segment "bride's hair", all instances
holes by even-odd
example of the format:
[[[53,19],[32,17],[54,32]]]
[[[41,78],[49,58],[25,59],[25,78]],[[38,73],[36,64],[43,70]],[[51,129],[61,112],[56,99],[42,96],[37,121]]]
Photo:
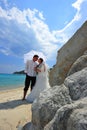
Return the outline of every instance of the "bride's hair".
[[[43,60],[42,58],[41,58],[38,59],[41,61],[42,64]]]

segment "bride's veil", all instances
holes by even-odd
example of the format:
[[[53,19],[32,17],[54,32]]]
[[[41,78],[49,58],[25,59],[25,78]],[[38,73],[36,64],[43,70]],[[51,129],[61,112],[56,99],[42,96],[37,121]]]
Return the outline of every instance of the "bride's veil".
[[[50,70],[48,65],[44,62],[45,68],[45,73],[49,79],[49,70]]]

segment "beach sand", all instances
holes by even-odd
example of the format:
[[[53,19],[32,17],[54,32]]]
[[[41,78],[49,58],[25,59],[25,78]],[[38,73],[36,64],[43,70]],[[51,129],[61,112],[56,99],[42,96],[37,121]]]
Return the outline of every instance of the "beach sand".
[[[31,122],[31,115],[32,117],[31,109],[31,105],[33,104],[29,104],[26,100],[22,101],[23,91],[23,87],[20,88],[8,90],[0,91],[0,130],[21,130],[21,129],[26,123]],[[28,92],[29,94],[29,91]]]

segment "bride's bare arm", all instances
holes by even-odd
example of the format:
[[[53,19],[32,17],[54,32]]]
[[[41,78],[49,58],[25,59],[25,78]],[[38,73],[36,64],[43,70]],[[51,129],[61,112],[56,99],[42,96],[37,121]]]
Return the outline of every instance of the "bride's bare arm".
[[[36,72],[41,72],[41,69],[37,68],[36,67]]]
[[[45,72],[45,68],[46,70],[45,65],[44,63],[41,68],[36,68],[35,71],[38,72]]]

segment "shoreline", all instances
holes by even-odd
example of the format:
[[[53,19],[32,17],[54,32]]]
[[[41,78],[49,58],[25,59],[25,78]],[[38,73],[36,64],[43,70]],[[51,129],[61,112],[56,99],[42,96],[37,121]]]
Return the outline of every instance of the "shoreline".
[[[16,86],[17,85],[12,86],[12,85],[8,87],[0,86],[0,91],[3,91],[12,90],[16,89],[21,88],[23,89],[24,87],[23,83],[22,85],[18,86],[20,85]]]
[[[32,113],[31,112],[31,108],[32,104],[29,104],[26,100],[22,101],[23,91],[23,87],[18,87],[20,88],[17,88],[5,90],[0,91],[0,129],[3,130],[19,130],[19,128],[22,128],[26,123],[31,122]],[[28,94],[30,91],[29,89]]]
[[[24,87],[23,86],[17,87],[15,89],[15,85],[14,87],[9,88],[11,87],[7,88],[2,89],[4,88],[0,88],[0,93],[3,92],[9,91],[13,91],[20,90],[21,89],[22,91]]]

